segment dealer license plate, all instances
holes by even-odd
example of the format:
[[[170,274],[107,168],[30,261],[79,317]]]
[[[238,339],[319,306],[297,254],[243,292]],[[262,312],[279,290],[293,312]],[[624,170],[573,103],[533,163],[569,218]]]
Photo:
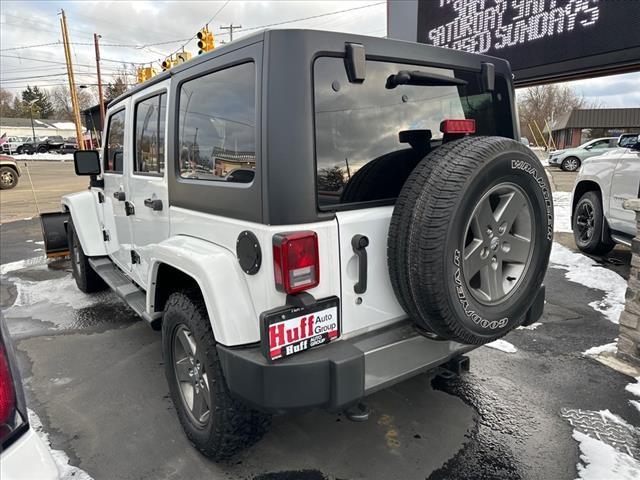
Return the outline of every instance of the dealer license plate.
[[[293,355],[317,346],[325,344],[339,337],[340,332],[339,309],[339,297],[331,297],[326,299],[318,300],[312,307],[281,307],[261,314],[262,345],[266,358],[272,361]]]

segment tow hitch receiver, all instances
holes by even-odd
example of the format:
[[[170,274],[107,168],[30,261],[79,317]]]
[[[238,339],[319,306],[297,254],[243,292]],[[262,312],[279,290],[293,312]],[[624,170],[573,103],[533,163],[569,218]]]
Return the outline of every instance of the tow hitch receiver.
[[[458,355],[436,369],[436,375],[446,380],[459,376],[461,373],[468,372],[470,367],[470,360],[468,356],[462,355]]]
[[[69,220],[69,212],[50,212],[40,214],[41,225],[45,248],[46,256],[50,258],[69,256],[69,249],[67,239],[66,225]]]

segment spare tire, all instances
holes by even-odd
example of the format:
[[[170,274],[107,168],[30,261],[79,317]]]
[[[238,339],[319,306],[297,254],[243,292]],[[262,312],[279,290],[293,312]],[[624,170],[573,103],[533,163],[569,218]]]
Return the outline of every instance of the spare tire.
[[[482,344],[495,340],[521,324],[541,285],[545,274],[553,238],[553,207],[551,189],[541,163],[529,148],[514,140],[500,137],[466,137],[442,145],[428,155],[415,167],[398,197],[390,225],[388,244],[388,264],[392,286],[400,304],[417,325],[439,337],[467,344]]]

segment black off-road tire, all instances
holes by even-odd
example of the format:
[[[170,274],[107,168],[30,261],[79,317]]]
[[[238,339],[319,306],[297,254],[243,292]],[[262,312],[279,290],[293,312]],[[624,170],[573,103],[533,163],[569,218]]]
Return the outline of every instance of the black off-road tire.
[[[18,175],[16,171],[12,168],[8,166],[0,167],[0,190],[6,190],[14,188],[18,182]]]
[[[576,157],[568,157],[562,160],[560,167],[563,171],[572,172],[578,171],[581,165],[581,160]],[[570,160],[575,160],[576,162],[576,166],[575,168],[571,167],[569,167],[568,162]]]
[[[533,152],[519,142],[501,137],[467,137],[441,145],[416,166],[402,190],[395,207],[389,231],[388,264],[391,281],[396,296],[411,318],[421,327],[441,337],[467,344],[483,344],[499,338],[521,324],[542,283],[548,262],[553,236],[553,206],[550,186],[542,166]],[[526,265],[517,284],[503,300],[488,304],[479,301],[470,291],[462,265],[461,254],[464,250],[467,226],[475,207],[487,192],[504,184],[519,188],[530,207],[532,245]]]
[[[603,236],[604,218],[601,198],[598,192],[592,191],[588,191],[577,201],[573,216],[572,229],[576,246],[582,251],[589,254],[598,255],[603,255],[609,252],[615,247],[615,243],[609,238]],[[589,236],[582,235],[581,227],[578,223],[582,221],[581,216],[579,213],[585,207],[590,207],[593,215],[592,228]]]
[[[174,405],[180,422],[188,439],[204,455],[217,461],[227,458],[260,440],[270,425],[271,416],[251,409],[231,396],[221,367],[216,347],[216,343],[203,299],[197,290],[174,292],[168,299],[164,310],[162,326],[162,338],[165,373]],[[198,351],[202,352],[200,358],[208,377],[211,409],[207,422],[202,426],[195,423],[182,398],[175,372],[172,343],[180,325],[185,326],[192,334]]]
[[[422,157],[412,149],[408,148],[383,155],[369,162],[352,175],[341,194],[341,203],[351,203],[389,199],[397,197],[407,177]]]
[[[48,152],[48,151],[47,147],[42,146],[37,149],[37,153],[43,154]]]
[[[16,149],[16,154],[21,155],[23,152],[23,146],[18,146]]]
[[[71,260],[73,275],[77,286],[83,293],[94,293],[106,289],[107,286],[99,275],[92,268],[88,261],[88,257],[85,255],[72,222],[70,220],[67,226],[67,238]]]

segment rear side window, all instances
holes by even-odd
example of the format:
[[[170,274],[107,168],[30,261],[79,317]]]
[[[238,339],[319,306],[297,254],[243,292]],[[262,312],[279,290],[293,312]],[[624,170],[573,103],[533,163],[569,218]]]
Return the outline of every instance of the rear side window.
[[[107,140],[105,145],[104,158],[104,171],[107,173],[123,173],[124,147],[125,143],[124,139],[125,129],[125,110],[123,109],[109,116],[107,135]]]
[[[314,64],[314,85],[318,206],[322,209],[331,209],[349,204],[351,209],[363,202],[394,202],[413,167],[429,152],[443,143],[443,135],[440,131],[440,123],[446,119],[476,119],[476,135],[499,135],[513,138],[513,126],[507,82],[497,75],[494,93],[482,91],[480,73],[378,61],[366,61],[366,80],[362,83],[349,83],[343,58],[319,57]],[[387,79],[403,70],[416,71],[464,80],[468,83],[461,86],[387,85]]]
[[[255,64],[246,63],[222,70],[185,82],[180,88],[178,134],[179,142],[178,163],[180,178],[241,183],[251,183],[254,177],[255,163],[256,125],[255,88]]]
[[[135,136],[135,153],[134,172],[139,173],[160,175],[164,175],[165,157],[165,148],[164,150],[165,136],[166,102],[166,94],[163,93],[146,99],[136,104],[135,115],[135,123],[136,127]]]

